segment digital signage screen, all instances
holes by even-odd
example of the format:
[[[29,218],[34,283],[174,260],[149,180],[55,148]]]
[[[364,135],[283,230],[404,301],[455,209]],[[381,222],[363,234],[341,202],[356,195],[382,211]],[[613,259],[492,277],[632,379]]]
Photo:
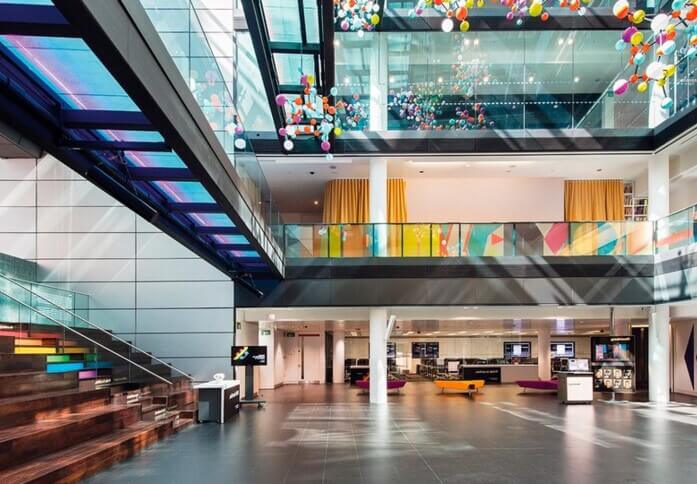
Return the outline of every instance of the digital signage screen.
[[[611,361],[634,361],[634,336],[617,336],[615,337],[591,337],[592,360],[596,362]]]
[[[231,346],[232,366],[263,366],[267,365],[267,346]]]
[[[387,358],[396,358],[397,354],[397,347],[395,342],[387,342]]]
[[[412,342],[412,358],[439,358],[439,342]]]
[[[504,358],[511,358],[515,357],[520,358],[529,358],[531,355],[531,343],[528,341],[520,341],[516,342],[504,342]]]
[[[553,342],[550,344],[551,354],[552,357],[560,357],[571,358],[575,357],[575,342]]]

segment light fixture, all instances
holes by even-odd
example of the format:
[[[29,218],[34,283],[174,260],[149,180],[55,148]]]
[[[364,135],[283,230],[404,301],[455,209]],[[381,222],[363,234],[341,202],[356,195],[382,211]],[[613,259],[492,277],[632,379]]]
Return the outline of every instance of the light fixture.
[[[529,76],[528,78],[528,82],[531,83],[535,82],[534,81],[534,76]]]
[[[245,139],[241,138],[237,138],[234,142],[234,146],[239,150],[244,150],[246,147],[246,143]]]
[[[319,205],[319,201],[317,200],[316,200],[312,203],[315,205]]]
[[[389,83],[394,83],[395,81],[395,77],[393,76],[389,76]]]
[[[574,82],[577,83],[581,80],[580,79],[577,75],[575,78],[574,76]]]
[[[283,143],[283,148],[287,151],[292,151],[294,148],[294,144],[292,140],[288,139],[286,139]]]
[[[446,18],[442,21],[441,28],[443,32],[450,32],[452,31],[454,27],[454,23],[452,19],[450,18]]]
[[[469,39],[465,39],[464,41],[464,45],[467,46],[471,45],[470,44],[470,40]]]
[[[444,77],[440,76],[438,78],[438,83],[442,83],[443,82],[443,78]]]
[[[478,46],[479,44],[479,39],[477,38],[475,38],[473,42],[475,46]]]
[[[340,42],[339,39],[335,39],[333,43],[335,47],[339,47],[340,46]]]
[[[559,38],[558,41],[558,45],[561,45],[559,46],[563,45],[564,41],[564,39],[563,38]]]
[[[269,313],[271,314],[268,314],[268,319],[272,321],[275,321],[276,317],[277,316],[273,313]]]
[[[567,40],[567,44],[570,45],[572,45],[574,41],[573,38],[569,37]]]

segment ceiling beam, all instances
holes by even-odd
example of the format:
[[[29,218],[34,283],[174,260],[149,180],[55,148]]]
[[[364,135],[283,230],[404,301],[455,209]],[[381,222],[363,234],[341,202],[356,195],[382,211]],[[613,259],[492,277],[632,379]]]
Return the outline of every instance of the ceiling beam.
[[[216,203],[194,202],[171,202],[167,204],[169,211],[191,213],[225,213],[223,209]]]
[[[138,131],[156,131],[156,129],[143,113],[136,111],[116,111],[65,109],[61,111],[61,119],[64,127],[74,129],[114,129]]]
[[[171,148],[165,142],[150,142],[128,141],[87,140],[72,140],[64,139],[58,144],[64,148],[98,151],[132,151],[155,152],[170,152]]]
[[[5,35],[27,35],[47,37],[79,37],[76,31],[59,11],[54,6],[48,5],[37,5],[15,4],[0,4],[0,34]]]
[[[236,244],[218,243],[213,244],[217,250],[224,250],[226,251],[231,250],[235,251],[250,250],[255,250],[250,244]]]
[[[320,53],[320,43],[282,42],[273,42],[269,41],[269,47],[272,53],[287,54],[316,54]]]
[[[198,178],[193,175],[188,168],[176,168],[154,167],[128,167],[128,174],[132,180],[141,181],[198,181]]]
[[[525,31],[553,31],[560,30],[564,31],[587,30],[624,30],[627,26],[626,22],[615,17],[612,13],[611,8],[592,8],[583,17],[574,12],[557,11],[545,22],[535,18],[526,18],[522,27]],[[424,15],[413,17],[409,16],[409,9],[401,8],[389,8],[383,12],[378,29],[384,32],[397,32],[442,31],[441,25],[445,16],[428,11]],[[472,13],[468,18],[470,25],[470,32],[481,31],[521,31],[521,26],[516,25],[515,21],[507,20],[500,9],[488,8],[481,8]],[[460,33],[456,25],[454,32]]]
[[[240,231],[237,227],[217,226],[198,226],[195,230],[198,234],[205,235],[241,235]]]

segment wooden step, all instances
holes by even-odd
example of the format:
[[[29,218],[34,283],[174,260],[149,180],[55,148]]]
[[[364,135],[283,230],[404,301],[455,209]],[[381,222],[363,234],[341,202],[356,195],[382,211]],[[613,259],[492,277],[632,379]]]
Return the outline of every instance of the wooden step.
[[[77,373],[63,373],[49,374],[43,371],[37,372],[28,372],[5,373],[0,373],[0,398],[4,398],[46,392],[66,390],[78,387]]]
[[[105,405],[101,407],[52,419],[43,419],[36,423],[0,430],[0,470],[29,461],[119,430],[134,424],[141,420],[140,406]]]
[[[180,418],[176,423],[174,417],[158,422],[140,422],[127,428],[44,457],[35,461],[0,472],[0,481],[4,484],[37,483],[60,483],[77,482],[101,470],[135,455],[154,443],[193,423]]]
[[[32,371],[40,371],[44,369],[46,364],[46,356],[42,355],[22,355],[11,353],[6,353],[0,354],[0,373],[5,372]]]
[[[0,399],[0,428],[30,424],[45,419],[51,419],[107,405],[110,400],[110,393],[108,389],[101,389],[84,391],[74,389],[57,392],[51,392]]]

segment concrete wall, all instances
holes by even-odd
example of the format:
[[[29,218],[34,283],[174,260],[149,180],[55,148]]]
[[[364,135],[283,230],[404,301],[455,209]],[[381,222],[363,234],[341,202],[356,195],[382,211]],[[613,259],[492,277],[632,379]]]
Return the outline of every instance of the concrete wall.
[[[473,178],[408,178],[406,186],[408,222],[442,222],[537,221],[562,221],[564,217],[564,179],[558,178]]]
[[[111,330],[144,349],[203,380],[209,380],[216,371],[230,374],[230,348],[233,336],[234,298],[233,283],[216,269],[53,158],[48,156],[40,160],[0,160],[0,252],[36,262],[38,280],[54,286],[86,293],[91,296],[90,321]]]

